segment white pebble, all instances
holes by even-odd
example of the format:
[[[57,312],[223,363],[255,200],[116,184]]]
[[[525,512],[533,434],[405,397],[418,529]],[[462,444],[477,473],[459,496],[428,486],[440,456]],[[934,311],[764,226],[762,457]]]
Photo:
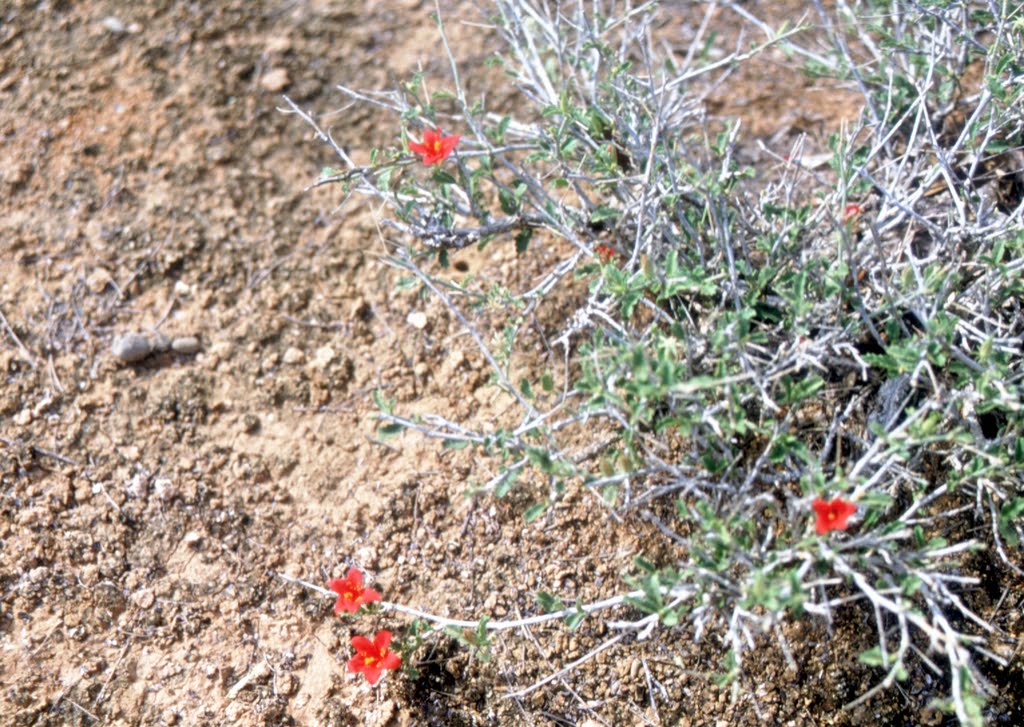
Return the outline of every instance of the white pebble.
[[[428,322],[426,314],[420,311],[414,311],[409,313],[406,320],[408,324],[417,329],[421,330],[425,328]]]

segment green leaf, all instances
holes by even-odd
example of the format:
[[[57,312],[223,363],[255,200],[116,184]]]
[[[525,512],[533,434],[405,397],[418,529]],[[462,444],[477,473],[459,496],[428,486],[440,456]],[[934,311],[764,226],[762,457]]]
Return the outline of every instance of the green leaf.
[[[614,208],[603,206],[599,206],[591,213],[590,224],[597,224],[606,220],[617,219],[620,215],[620,211]]]
[[[522,229],[516,234],[515,239],[517,254],[522,254],[526,252],[530,241],[533,235],[533,229],[528,227]]]
[[[876,646],[858,655],[858,660],[867,665],[876,667],[883,666],[884,663],[883,656],[880,646]]]
[[[531,523],[542,515],[548,507],[548,502],[542,502],[533,505],[526,510],[524,514],[524,518],[527,523]]]
[[[575,630],[580,625],[587,615],[582,609],[578,601],[577,602],[577,611],[565,618],[565,623],[570,630]]]
[[[393,413],[393,409],[395,404],[395,399],[386,399],[381,389],[374,389],[371,395],[375,405],[384,413],[389,414]]]
[[[432,180],[439,184],[445,185],[450,184],[457,184],[457,180],[450,174],[440,169],[436,169],[432,175]]]
[[[565,608],[564,602],[558,598],[545,591],[538,591],[535,595],[535,599],[542,610],[546,613],[550,613],[562,610]]]
[[[493,135],[494,141],[498,144],[504,144],[505,135],[511,120],[510,116],[504,116],[495,129]]]

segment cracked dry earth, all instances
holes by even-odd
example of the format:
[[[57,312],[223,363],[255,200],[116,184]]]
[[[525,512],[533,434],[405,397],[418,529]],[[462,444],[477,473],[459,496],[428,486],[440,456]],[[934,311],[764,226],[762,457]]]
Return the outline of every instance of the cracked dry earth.
[[[390,675],[377,690],[345,672],[351,634],[406,626],[395,614],[344,621],[332,616],[330,599],[275,577],[277,572],[320,584],[358,565],[388,599],[462,618],[535,613],[536,589],[586,601],[620,592],[620,576],[655,540],[643,522],[615,522],[580,493],[568,495],[548,517],[524,524],[530,491],[501,500],[467,498],[468,483],[492,476],[495,464],[411,435],[379,441],[370,393],[379,388],[408,414],[438,412],[455,421],[493,426],[511,407],[491,386],[484,358],[437,301],[396,289],[397,274],[378,260],[384,249],[372,214],[356,205],[339,214],[337,189],[302,190],[332,158],[296,118],[278,112],[282,92],[328,119],[339,142],[357,155],[397,137],[395,122],[344,104],[335,83],[382,90],[421,67],[441,84],[446,78],[427,4],[418,0],[183,3],[15,2],[0,7],[0,561],[0,716],[10,725],[371,725],[860,723],[934,719],[925,707],[933,685],[846,716],[838,708],[873,684],[874,675],[854,659],[870,638],[856,616],[829,635],[806,623],[792,628],[805,656],[792,672],[771,648],[754,653],[750,687],[737,700],[706,678],[720,667],[723,650],[712,641],[694,645],[689,634],[616,647],[538,690],[510,698],[604,641],[601,625],[586,623],[575,633],[558,626],[499,635],[489,664],[475,660],[452,638],[436,640],[417,653],[419,680]],[[722,113],[749,110],[757,133],[785,145],[800,131],[823,134],[839,122],[834,93],[807,88],[819,108],[781,109],[778,125],[757,130],[788,72],[778,58],[709,100]],[[551,242],[521,260],[508,244],[459,253],[454,269],[521,288],[556,258]],[[153,340],[198,339],[127,364],[110,355],[114,337],[132,330]],[[452,42],[482,57],[473,7],[452,7]],[[538,313],[537,328],[557,332],[560,314],[554,304]],[[701,20],[680,4],[672,21],[685,30]]]

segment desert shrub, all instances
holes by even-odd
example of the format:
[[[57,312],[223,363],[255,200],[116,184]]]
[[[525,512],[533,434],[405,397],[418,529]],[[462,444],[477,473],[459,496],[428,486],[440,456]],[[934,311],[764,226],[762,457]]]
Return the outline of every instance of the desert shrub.
[[[491,367],[492,383],[514,400],[518,418],[488,431],[436,415],[410,418],[379,394],[383,436],[408,428],[488,455],[496,474],[472,487],[477,497],[526,493],[525,519],[540,518],[568,489],[581,488],[616,517],[646,519],[673,545],[664,563],[638,559],[618,598],[571,607],[543,592],[538,603],[554,613],[512,622],[476,621],[479,646],[490,630],[556,618],[610,618],[616,636],[671,639],[678,630],[728,645],[720,681],[739,685],[746,653],[763,638],[774,639],[788,661],[800,660],[800,644],[788,643],[781,625],[798,618],[829,622],[840,609],[865,607],[875,620],[877,642],[860,660],[880,668],[879,684],[855,704],[905,678],[912,660],[948,680],[948,708],[964,724],[981,724],[987,690],[978,660],[1003,661],[986,646],[995,628],[968,604],[978,579],[964,564],[971,554],[987,550],[1015,575],[1024,506],[1021,377],[1024,168],[1024,17],[1014,4],[860,2],[820,11],[812,48],[799,28],[774,30],[734,6],[766,32],[764,42],[709,61],[700,37],[683,60],[657,51],[653,4],[608,17],[578,4],[555,9],[535,0],[496,0],[485,9],[498,43],[492,61],[518,93],[514,110],[498,114],[467,94],[441,18],[435,18],[452,72],[446,87],[420,74],[390,92],[341,89],[355,101],[379,106],[394,115],[396,143],[357,165],[309,113],[288,102],[335,150],[341,163],[320,179],[377,202],[400,283],[436,295],[471,336]],[[709,122],[694,90],[723,70],[757,57],[768,48],[780,49],[811,72],[845,80],[863,95],[861,116],[833,137],[826,166],[806,158],[802,140],[771,165],[745,166],[736,154],[744,142],[740,124]],[[450,273],[448,258],[466,246],[514,245],[521,256],[533,255],[539,240],[557,257],[536,283],[518,291],[496,276],[479,286]],[[549,301],[572,302],[550,343],[549,367],[523,375],[517,361],[538,361],[529,324]],[[437,130],[462,138],[429,157]],[[480,323],[485,315],[501,332],[492,338]],[[418,623],[415,643],[431,630]],[[433,619],[440,627],[466,623]]]

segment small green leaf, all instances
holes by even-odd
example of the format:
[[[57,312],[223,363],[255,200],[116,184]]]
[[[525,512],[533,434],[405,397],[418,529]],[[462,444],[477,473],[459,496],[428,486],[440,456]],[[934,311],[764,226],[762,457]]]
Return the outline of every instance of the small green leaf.
[[[520,230],[515,236],[516,250],[517,254],[522,254],[526,252],[530,241],[533,235],[533,229],[528,227]]]
[[[877,646],[858,655],[858,660],[867,665],[872,666],[883,666],[884,662],[881,647]]]
[[[546,613],[550,613],[562,610],[565,608],[564,602],[558,598],[545,591],[538,591],[535,595],[535,599],[542,610]]]
[[[542,502],[533,505],[526,510],[524,514],[524,518],[527,523],[531,523],[542,515],[548,507],[548,502]]]
[[[606,220],[610,220],[618,218],[620,214],[620,210],[605,206],[599,206],[591,213],[590,224],[597,224]]]
[[[440,169],[434,171],[432,177],[433,181],[443,185],[450,184],[457,184],[457,180],[450,174]]]
[[[587,614],[580,609],[576,612],[566,617],[565,622],[567,626],[570,630],[575,630],[582,622],[586,618]]]

